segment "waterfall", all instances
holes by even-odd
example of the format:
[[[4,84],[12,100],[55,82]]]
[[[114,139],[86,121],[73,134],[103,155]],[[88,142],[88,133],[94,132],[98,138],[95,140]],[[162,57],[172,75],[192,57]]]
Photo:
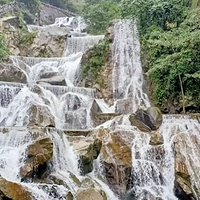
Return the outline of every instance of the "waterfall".
[[[168,200],[174,200],[178,199],[174,195],[174,184],[175,178],[174,173],[175,175],[174,169],[175,163],[174,163],[173,140],[173,130],[177,124],[170,124],[170,128],[168,122],[167,117],[164,117],[164,121],[163,124],[158,131],[164,138],[164,144],[157,146],[152,146],[148,143],[150,143],[150,134],[146,133],[136,133],[136,137],[133,142],[132,154],[133,164],[133,171],[136,188],[135,188],[135,197],[139,200],[145,199],[145,198],[149,199],[159,197]]]
[[[95,45],[96,44],[105,37],[103,35],[97,36],[93,36],[87,35],[89,36],[81,37],[73,37],[68,39],[66,52],[65,54],[66,56],[71,54],[75,54],[79,52],[83,52],[90,47]]]
[[[132,111],[135,112],[139,108],[146,108],[150,106],[150,104],[147,95],[143,91],[143,73],[140,58],[140,44],[138,36],[137,29],[136,25],[130,20],[120,20],[114,23],[113,31],[114,35],[114,39],[112,47],[112,55],[113,71],[112,75],[113,79],[113,92],[115,100],[122,99],[131,99],[132,103]]]
[[[151,105],[144,88],[144,80],[140,57],[140,44],[136,25],[130,20],[118,20],[114,22],[113,27],[112,62],[112,83],[114,98],[114,102],[111,107],[102,99],[98,99],[97,90],[90,88],[79,87],[81,72],[80,66],[82,57],[85,52],[105,37],[101,35],[95,36],[84,34],[85,25],[82,18],[57,18],[55,24],[44,27],[29,26],[29,31],[52,28],[64,28],[68,30],[71,36],[66,41],[65,56],[58,58],[43,58],[10,56],[14,68],[20,69],[27,76],[27,84],[0,82],[0,174],[4,179],[17,183],[29,191],[35,200],[52,200],[57,199],[64,200],[69,191],[75,196],[80,189],[88,188],[83,185],[88,183],[91,187],[104,191],[108,200],[156,200],[160,199],[167,200],[178,200],[174,193],[176,168],[176,155],[178,151],[188,171],[192,191],[198,200],[200,188],[200,153],[199,149],[200,141],[200,124],[195,116],[175,115],[164,115],[162,124],[156,132],[163,137],[163,143],[154,146],[150,144],[152,133],[142,132],[135,126],[131,125],[129,118],[130,114],[141,108],[146,109]],[[114,165],[114,169],[120,168],[119,173],[116,169],[117,180],[122,180],[118,176],[120,172],[124,175],[126,171],[130,171],[130,183],[124,187],[126,192],[122,191],[123,183],[119,182],[117,187],[120,191],[116,191],[107,179],[111,173],[112,167],[109,168],[106,175],[101,155],[94,162],[94,170],[85,176],[81,175],[79,156],[75,153],[72,143],[75,138],[80,142],[96,138],[96,132],[101,129],[107,131],[106,135],[101,135],[103,143],[108,155],[108,160]],[[53,142],[53,157],[46,163],[48,178],[37,182],[33,179],[23,183],[20,171],[21,167],[25,165],[27,157],[26,150],[33,142],[38,141],[47,137]],[[95,128],[92,114],[96,102],[100,113],[95,113],[97,120],[107,121]],[[121,160],[125,159],[129,150],[132,161],[125,163],[129,166],[123,171],[123,163],[117,163],[117,156]],[[81,137],[70,136],[65,132],[74,132],[81,132]],[[116,156],[108,149],[113,145],[120,145],[120,141],[124,146],[114,146]],[[109,134],[119,137],[119,141],[112,138]],[[112,113],[114,117],[103,120]],[[89,144],[91,151],[97,148]],[[124,111],[122,115],[118,116],[118,111]],[[92,130],[85,136],[88,129]],[[84,147],[80,151],[86,151]],[[58,79],[57,83],[54,78]]]

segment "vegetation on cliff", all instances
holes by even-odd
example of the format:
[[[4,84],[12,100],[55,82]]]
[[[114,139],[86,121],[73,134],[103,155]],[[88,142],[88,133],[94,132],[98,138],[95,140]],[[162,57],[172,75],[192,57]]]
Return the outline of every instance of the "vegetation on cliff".
[[[103,86],[103,81],[100,75],[100,73],[103,67],[109,59],[109,41],[106,37],[103,41],[96,45],[86,53],[82,60],[82,73],[84,77],[89,77],[101,86]]]
[[[5,43],[5,39],[3,35],[0,34],[0,62],[7,58],[9,54],[9,51]]]

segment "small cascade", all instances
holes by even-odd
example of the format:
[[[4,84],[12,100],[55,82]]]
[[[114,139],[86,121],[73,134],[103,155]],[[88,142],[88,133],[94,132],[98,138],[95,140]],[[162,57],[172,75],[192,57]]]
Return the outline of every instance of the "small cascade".
[[[78,83],[79,73],[79,67],[82,55],[83,54],[79,53],[78,54],[70,56],[66,58],[41,58],[21,57],[10,57],[13,63],[13,65],[17,67],[23,71],[27,77],[28,83],[29,85],[33,85],[39,81],[43,78],[50,77],[54,75],[58,75],[57,76],[61,75],[65,77],[65,80],[68,86],[74,86]]]
[[[137,29],[136,25],[130,20],[120,20],[114,23],[114,39],[112,47],[112,52],[113,72],[112,77],[113,75],[113,92],[115,100],[121,99],[125,100],[130,98],[132,102],[132,112],[135,112],[139,108],[146,108],[150,106],[149,100],[147,95],[143,91],[143,73],[140,58],[140,44],[138,36]]]
[[[93,46],[98,43],[98,42],[104,38],[104,36],[102,35],[97,36],[93,36],[87,35],[88,36],[80,37],[72,37],[68,39],[66,52],[65,55],[66,56],[71,54],[75,54],[79,52],[83,52],[87,50],[89,48]]]
[[[3,107],[7,107],[12,101],[17,94],[18,94],[22,87],[24,87],[24,85],[23,84],[15,83],[17,84],[13,83],[5,82],[0,82],[0,98],[1,100],[0,105],[3,109]]]

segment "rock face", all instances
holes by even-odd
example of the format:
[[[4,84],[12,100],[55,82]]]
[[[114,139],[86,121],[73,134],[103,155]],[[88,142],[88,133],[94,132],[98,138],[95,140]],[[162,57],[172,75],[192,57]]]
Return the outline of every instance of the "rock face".
[[[56,18],[61,17],[66,17],[66,13],[65,15],[61,10],[57,9],[54,7],[47,4],[41,4],[39,16],[39,23],[42,27],[42,25],[47,25],[52,24],[54,23]]]
[[[38,105],[32,105],[30,109],[29,110],[30,115],[29,120],[28,126],[32,126],[47,127],[55,127],[55,120],[53,116],[50,112],[50,111],[47,107],[43,107]]]
[[[92,138],[85,138],[81,137],[83,138],[77,138],[75,139],[71,138],[71,144],[73,148],[78,156],[80,160],[79,165],[81,170],[81,174],[84,175],[88,173],[92,172],[93,168],[93,160],[97,158],[99,154],[101,149],[102,143],[101,141],[97,139],[95,140]]]
[[[0,66],[0,81],[11,82],[27,83],[27,79],[25,74],[19,69],[14,67],[9,64],[3,63],[1,63]]]
[[[161,124],[162,122],[162,114],[160,110],[156,107],[150,107],[145,111],[140,109],[134,114],[130,115],[130,118],[129,118],[132,125],[138,127],[138,129],[144,132],[150,132],[152,130],[157,130]]]
[[[79,190],[76,195],[76,199],[79,200],[107,200],[107,198],[104,192],[100,190],[89,188],[91,189],[87,189]]]
[[[36,30],[36,35],[30,48],[25,50],[28,54],[33,56],[36,57],[62,57],[63,55],[64,54],[66,41],[69,33],[69,30],[64,27],[63,28],[63,32],[62,30],[61,32],[59,27],[52,27],[54,28],[50,28],[50,30],[42,29]],[[25,55],[25,51],[24,53],[22,50],[21,55]]]
[[[98,138],[103,141],[101,142],[103,143],[101,152],[100,156],[105,172],[106,178],[110,186],[119,193],[123,195],[125,193],[130,180],[131,173],[132,167],[132,161],[131,142],[131,140],[132,142],[134,137],[132,133],[125,131],[118,131],[110,132],[110,130],[106,129],[100,129],[97,134],[97,138]]]
[[[19,200],[32,200],[33,198],[31,194],[32,193],[30,193],[22,186],[16,183],[15,183],[8,181],[2,177],[0,175],[0,195],[2,192],[2,199],[6,199]]]
[[[50,138],[43,138],[45,139],[41,139],[32,144],[28,146],[26,151],[27,157],[25,161],[25,165],[20,169],[20,173],[22,180],[29,178],[33,178],[36,175],[40,174],[40,171],[36,169],[38,169],[43,166],[52,158],[53,154],[53,144]],[[38,174],[34,174],[35,171]]]
[[[98,97],[105,100],[109,105],[112,105],[113,103],[113,97],[112,78],[112,71],[113,67],[111,63],[112,59],[111,58],[111,51],[109,47],[108,49],[102,56],[103,60],[105,60],[105,62],[103,66],[101,66],[101,69],[99,73],[98,71],[98,76],[99,77],[95,78],[91,76],[87,76],[83,78],[81,86],[89,88],[93,88],[97,90]],[[95,48],[91,48],[83,55],[81,63],[81,66],[84,66],[87,62],[96,52]],[[110,43],[112,42],[110,41],[109,41]]]

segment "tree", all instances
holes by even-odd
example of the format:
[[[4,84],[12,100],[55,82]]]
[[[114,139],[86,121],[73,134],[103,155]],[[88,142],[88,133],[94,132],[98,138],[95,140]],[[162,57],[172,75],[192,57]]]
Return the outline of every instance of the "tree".
[[[120,17],[120,6],[118,2],[117,1],[107,0],[101,0],[97,1],[93,0],[85,0],[85,5],[83,6],[82,13],[83,16],[88,22],[89,23],[88,32],[94,34],[104,34],[109,24],[112,20]]]

